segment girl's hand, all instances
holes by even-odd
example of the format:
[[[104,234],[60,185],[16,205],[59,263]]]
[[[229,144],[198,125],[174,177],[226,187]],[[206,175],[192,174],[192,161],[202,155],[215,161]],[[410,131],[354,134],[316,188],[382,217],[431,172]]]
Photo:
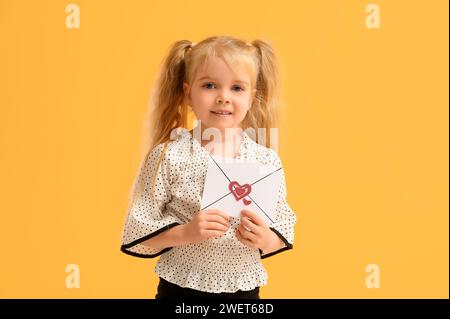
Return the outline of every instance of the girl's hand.
[[[184,231],[184,236],[186,240],[190,243],[199,243],[208,239],[220,237],[230,228],[229,221],[230,217],[225,213],[221,211],[212,209],[208,210],[199,211],[193,214],[193,219],[189,223],[185,224]]]
[[[284,244],[278,236],[272,231],[270,229],[267,223],[259,216],[255,213],[246,209],[241,212],[241,220],[240,224],[236,229],[236,235],[239,241],[245,245],[253,249],[261,249],[265,253],[269,252],[274,251],[282,247]]]

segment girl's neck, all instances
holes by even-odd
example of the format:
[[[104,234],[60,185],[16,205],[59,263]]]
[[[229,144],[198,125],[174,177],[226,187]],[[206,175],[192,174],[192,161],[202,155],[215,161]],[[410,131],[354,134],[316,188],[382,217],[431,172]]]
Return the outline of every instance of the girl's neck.
[[[207,127],[202,126],[201,139],[201,146],[208,150],[211,155],[215,155],[223,157],[236,158],[238,151],[243,139],[242,132],[242,128],[232,129],[234,128],[213,131],[221,134],[208,134],[207,131],[205,135],[203,134],[207,128]]]

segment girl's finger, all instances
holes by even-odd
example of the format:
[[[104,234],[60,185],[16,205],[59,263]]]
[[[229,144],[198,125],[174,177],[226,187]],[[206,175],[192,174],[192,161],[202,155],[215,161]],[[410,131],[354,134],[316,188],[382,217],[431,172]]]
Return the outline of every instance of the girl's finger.
[[[224,225],[224,224],[217,222],[207,222],[206,225],[206,229],[210,230],[214,230],[227,231],[229,227]]]
[[[244,209],[244,210],[241,211],[241,217],[245,217],[250,219],[254,224],[259,226],[263,226],[266,224],[264,220],[254,212],[249,210]]]
[[[204,211],[208,214],[207,215],[215,216],[219,216],[222,217],[227,223],[230,219],[230,216],[225,213],[225,212],[218,210],[213,209],[211,210],[206,210]]]
[[[229,226],[229,221],[224,217],[220,215],[212,214],[206,214],[205,217],[206,221],[211,222],[215,222],[223,224],[225,226]]]
[[[242,237],[242,234],[240,234],[238,228],[236,233],[238,240],[244,244],[245,245],[253,249],[256,249],[255,245],[249,240]]]
[[[242,218],[241,219],[241,225],[250,230],[253,234],[258,235],[259,235],[260,231],[259,226],[255,225],[253,222],[248,219],[244,217]]]
[[[237,228],[240,233],[241,237],[254,243],[257,238],[256,235],[242,227],[243,226],[241,226]]]

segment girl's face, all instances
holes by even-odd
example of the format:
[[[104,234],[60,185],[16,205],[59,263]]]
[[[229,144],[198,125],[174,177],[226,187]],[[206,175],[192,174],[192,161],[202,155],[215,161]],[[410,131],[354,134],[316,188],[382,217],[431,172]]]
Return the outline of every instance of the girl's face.
[[[193,111],[198,119],[200,120],[203,127],[214,127],[220,129],[223,133],[225,128],[238,128],[248,112],[257,89],[251,89],[250,75],[246,72],[242,72],[238,78],[222,59],[215,57],[211,57],[204,65],[200,67],[191,85],[184,83],[184,93],[187,103],[192,106]]]

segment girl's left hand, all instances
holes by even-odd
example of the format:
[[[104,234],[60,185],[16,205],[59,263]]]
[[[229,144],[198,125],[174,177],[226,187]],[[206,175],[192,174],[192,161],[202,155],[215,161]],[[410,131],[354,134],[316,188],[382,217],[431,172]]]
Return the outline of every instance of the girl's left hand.
[[[280,243],[278,236],[272,231],[270,229],[267,223],[259,216],[255,213],[251,211],[247,210],[243,210],[241,213],[240,225],[236,229],[236,236],[240,242],[249,247],[253,249],[261,249],[264,253],[269,252],[276,249],[276,245]]]

